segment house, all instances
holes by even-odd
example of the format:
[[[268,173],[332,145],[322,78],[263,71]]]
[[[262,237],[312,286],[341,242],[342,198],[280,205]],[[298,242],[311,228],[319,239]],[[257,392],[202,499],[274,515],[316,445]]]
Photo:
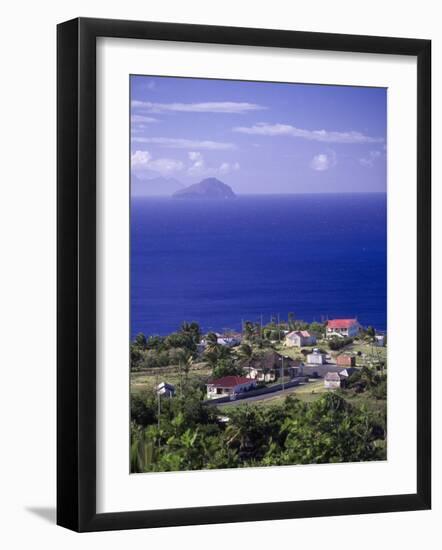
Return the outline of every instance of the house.
[[[251,366],[244,369],[247,372],[246,377],[260,382],[274,382],[277,377],[276,370],[274,369],[259,368]]]
[[[341,380],[345,380],[349,378],[352,374],[358,370],[359,369],[357,369],[353,367],[350,367],[343,370],[338,373],[341,379]]]
[[[308,346],[316,344],[316,336],[311,335],[308,331],[305,330],[301,331],[293,331],[287,334],[284,341],[285,346],[290,347],[301,347]]]
[[[156,390],[158,395],[160,395],[164,397],[173,397],[175,394],[175,388],[173,385],[169,384],[166,382],[161,382],[161,383],[157,385]]]
[[[237,333],[222,334],[220,333],[214,333],[216,336],[216,343],[221,346],[232,347],[238,346],[241,342],[241,335]],[[203,337],[197,347],[199,352],[203,352],[206,348],[208,344],[207,337]]]
[[[349,355],[345,354],[340,354],[336,359],[336,361],[337,365],[345,367],[355,367],[356,363],[356,357],[354,356]]]
[[[356,337],[360,330],[360,325],[357,319],[338,319],[328,320],[326,327],[326,338],[339,337]]]
[[[348,380],[352,374],[358,370],[359,369],[357,369],[353,367],[348,367],[338,373],[341,381],[341,387],[347,387],[348,383],[347,385]]]
[[[375,337],[375,345],[378,347],[384,347],[385,345],[385,335],[381,334],[376,334]]]
[[[233,336],[217,336],[217,344],[223,346],[232,347],[236,346],[240,344],[240,340],[237,337]]]
[[[313,353],[308,354],[306,358],[307,360],[307,364],[312,365],[322,365],[326,363],[326,354],[322,353],[317,349],[313,349]]]
[[[233,399],[239,394],[250,390],[256,388],[256,380],[242,376],[237,376],[231,375],[209,381],[206,386],[207,388],[207,395],[208,399],[211,399],[228,396]]]
[[[329,372],[325,375],[324,382],[324,387],[328,389],[335,389],[340,388],[341,384],[341,379],[338,373],[334,372]]]

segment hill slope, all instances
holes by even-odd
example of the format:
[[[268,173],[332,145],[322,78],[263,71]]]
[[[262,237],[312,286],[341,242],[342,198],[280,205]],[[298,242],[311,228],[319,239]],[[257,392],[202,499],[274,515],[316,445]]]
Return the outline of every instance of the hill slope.
[[[231,187],[215,178],[206,178],[200,182],[174,192],[173,197],[180,198],[199,198],[222,199],[234,198],[236,196]]]

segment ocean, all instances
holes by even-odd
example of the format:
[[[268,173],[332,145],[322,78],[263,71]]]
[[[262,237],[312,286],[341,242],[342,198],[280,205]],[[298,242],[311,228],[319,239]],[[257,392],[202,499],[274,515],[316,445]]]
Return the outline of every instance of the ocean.
[[[339,317],[357,317],[363,325],[371,325],[379,330],[386,331],[386,194],[335,194],[239,196],[230,200],[154,198],[131,198],[131,278],[130,297],[132,337],[139,333],[164,335],[178,329],[182,321],[197,321],[204,331],[240,330],[242,320],[267,321],[274,315],[286,320],[288,312],[293,312],[296,319],[308,321]]]

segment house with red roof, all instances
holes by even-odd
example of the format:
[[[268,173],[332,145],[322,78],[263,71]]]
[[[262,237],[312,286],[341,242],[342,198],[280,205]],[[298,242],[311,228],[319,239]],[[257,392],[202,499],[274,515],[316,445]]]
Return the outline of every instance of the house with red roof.
[[[257,383],[256,380],[242,376],[237,376],[231,375],[220,378],[211,380],[207,383],[207,399],[214,399],[229,396],[234,399],[236,395],[250,390],[256,388]]]
[[[327,322],[326,330],[326,334],[327,338],[338,337],[356,337],[361,329],[360,325],[357,319],[353,318],[354,319],[332,319]]]

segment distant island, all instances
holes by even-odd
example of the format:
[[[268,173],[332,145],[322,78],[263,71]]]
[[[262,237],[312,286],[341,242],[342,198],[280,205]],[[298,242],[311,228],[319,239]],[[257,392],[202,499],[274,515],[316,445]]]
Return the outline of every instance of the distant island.
[[[200,182],[178,190],[171,195],[176,198],[191,198],[189,199],[197,198],[220,199],[230,199],[236,196],[231,187],[215,178],[206,178]]]

